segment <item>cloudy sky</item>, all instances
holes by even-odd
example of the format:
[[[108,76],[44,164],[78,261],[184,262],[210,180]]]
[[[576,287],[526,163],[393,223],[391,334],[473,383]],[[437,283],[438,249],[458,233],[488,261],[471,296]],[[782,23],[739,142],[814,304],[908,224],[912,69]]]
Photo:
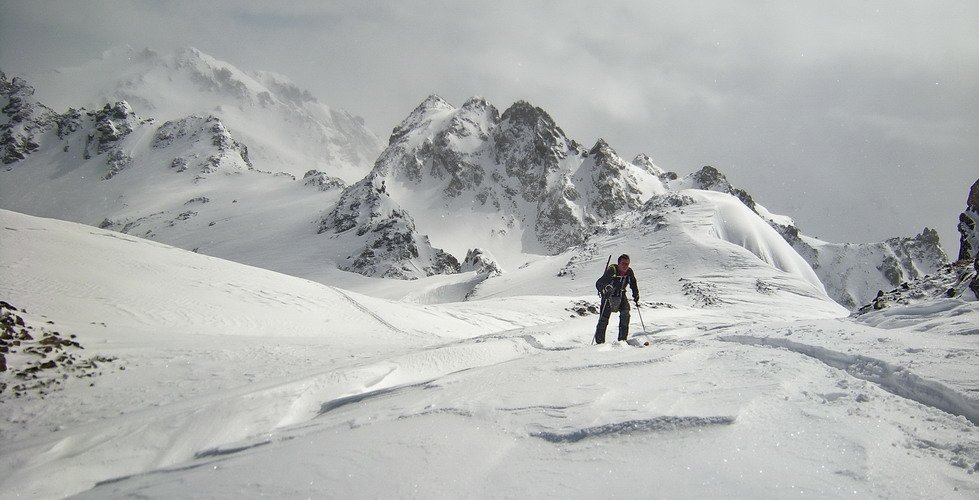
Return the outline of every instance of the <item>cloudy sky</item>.
[[[951,258],[958,253],[957,216],[964,208],[969,188],[979,175],[979,1],[960,1],[527,1],[203,1],[0,1],[0,68],[10,76],[81,64],[113,46],[148,47],[161,52],[188,45],[246,70],[270,70],[286,75],[326,103],[363,117],[382,139],[427,95],[434,93],[459,106],[471,96],[481,95],[502,110],[521,99],[545,109],[569,136],[587,145],[603,137],[626,159],[645,152],[661,167],[684,174],[712,164],[774,212],[793,216],[804,232],[831,241],[874,241],[918,234],[926,226],[938,229]]]

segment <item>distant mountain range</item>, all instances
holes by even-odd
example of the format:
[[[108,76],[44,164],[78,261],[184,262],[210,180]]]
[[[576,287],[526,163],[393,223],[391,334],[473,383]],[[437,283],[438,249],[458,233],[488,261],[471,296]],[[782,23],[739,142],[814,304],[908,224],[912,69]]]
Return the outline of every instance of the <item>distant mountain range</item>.
[[[0,74],[0,154],[5,167],[0,174],[0,208],[98,226],[237,261],[332,284],[343,270],[377,278],[417,279],[441,274],[470,273],[478,277],[465,296],[475,297],[494,280],[504,282],[532,260],[551,257],[567,262],[562,271],[573,277],[577,264],[606,246],[633,248],[633,252],[655,252],[648,231],[684,223],[691,235],[708,226],[711,237],[745,249],[766,264],[814,283],[839,303],[853,310],[871,301],[879,292],[934,272],[949,263],[933,230],[872,244],[834,244],[805,236],[791,219],[771,213],[710,166],[682,178],[655,165],[647,155],[625,161],[602,139],[589,148],[568,137],[545,111],[521,100],[502,112],[480,97],[457,108],[435,95],[428,97],[393,131],[385,149],[359,118],[325,105],[281,76],[264,73],[248,74],[191,48],[165,56],[149,51],[115,51],[84,67],[47,72],[42,76],[46,90],[83,107],[57,111],[35,99],[33,82]],[[732,209],[726,200],[736,200],[745,211]],[[698,251],[680,246],[669,251]]]
[[[384,146],[359,117],[324,104],[284,76],[268,72],[245,72],[226,62],[220,61],[193,48],[185,48],[170,54],[161,54],[148,49],[139,51],[126,47],[107,51],[98,59],[78,67],[50,70],[29,77],[40,95],[51,96],[44,103],[58,110],[73,108],[101,109],[105,104],[125,101],[136,114],[162,122],[182,119],[191,115],[218,116],[241,142],[248,145],[251,163],[259,170],[290,173],[299,176],[312,169],[328,169],[348,183],[363,177]]]

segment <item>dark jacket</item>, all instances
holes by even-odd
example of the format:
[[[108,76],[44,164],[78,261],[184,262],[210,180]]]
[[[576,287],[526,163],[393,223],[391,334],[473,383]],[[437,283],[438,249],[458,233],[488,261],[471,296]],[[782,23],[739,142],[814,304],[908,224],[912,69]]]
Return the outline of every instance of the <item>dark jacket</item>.
[[[618,295],[624,295],[627,284],[632,290],[633,301],[638,301],[639,295],[639,291],[636,279],[632,268],[629,268],[624,277],[619,274],[617,265],[610,265],[606,270],[602,277],[597,280],[596,285],[598,292],[604,296],[609,295],[617,296]]]

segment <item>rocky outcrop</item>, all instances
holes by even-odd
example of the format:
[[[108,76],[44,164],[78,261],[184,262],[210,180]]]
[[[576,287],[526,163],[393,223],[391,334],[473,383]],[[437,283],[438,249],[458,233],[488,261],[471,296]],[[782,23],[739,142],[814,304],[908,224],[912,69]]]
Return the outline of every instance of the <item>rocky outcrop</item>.
[[[946,264],[932,273],[923,276],[917,279],[903,282],[898,286],[887,290],[880,290],[873,299],[855,311],[854,315],[861,315],[873,311],[898,306],[905,306],[930,301],[954,298],[962,298],[968,300],[979,299],[979,288],[976,284],[979,280],[979,266],[972,262],[961,261],[954,263]]]
[[[92,128],[87,137],[83,156],[86,160],[98,155],[106,155],[108,170],[102,179],[108,180],[127,168],[132,164],[132,158],[120,148],[120,142],[131,133],[140,125],[140,120],[128,103],[123,101],[112,104],[106,104],[101,110],[89,114],[93,122]]]
[[[98,355],[85,356],[80,352],[83,348],[75,339],[75,335],[67,335],[53,329],[53,322],[49,321],[43,327],[34,325],[37,321],[32,320],[25,310],[17,308],[6,302],[0,301],[0,399],[42,397],[61,388],[70,378],[93,379],[102,374],[108,363],[115,362],[117,358]],[[118,368],[124,370],[124,365]]]
[[[172,150],[178,153],[169,164],[176,172],[183,172],[192,169],[197,175],[197,179],[203,179],[209,174],[220,171],[234,172],[253,168],[249,159],[247,146],[235,139],[221,120],[213,115],[205,117],[195,115],[178,120],[168,121],[158,128],[154,136],[153,145],[155,149]]]
[[[139,118],[125,100],[106,105],[98,111],[90,112],[83,110],[70,109],[61,116],[33,98],[34,88],[18,77],[10,81],[0,72],[0,99],[7,100],[2,109],[6,119],[0,126],[0,146],[2,150],[2,161],[8,165],[25,160],[28,155],[40,149],[46,133],[52,132],[50,139],[66,152],[70,150],[70,143],[76,133],[86,132],[81,159],[89,160],[97,156],[104,157],[107,168],[101,179],[108,180],[132,165],[133,160],[120,146],[121,142],[137,128],[147,123]]]
[[[0,103],[6,119],[0,126],[0,161],[8,165],[22,160],[41,147],[41,137],[44,133],[57,127],[59,118],[53,110],[37,102],[33,97],[35,89],[24,80],[16,77],[9,81],[4,73],[0,71]]]
[[[328,191],[336,189],[342,189],[346,187],[346,184],[340,179],[329,175],[324,172],[316,170],[308,170],[303,177],[303,185],[315,187],[321,191]]]
[[[501,275],[503,272],[495,258],[491,253],[478,248],[468,251],[466,256],[460,268],[461,272],[469,272],[474,271],[480,274],[488,277]]]
[[[377,176],[369,176],[344,190],[336,206],[320,223],[319,233],[330,233],[351,238],[355,241],[356,251],[344,260],[338,259],[340,269],[374,277],[405,279],[415,279],[426,276],[459,272],[460,267],[457,259],[440,249],[433,248],[427,236],[419,234],[410,215],[396,204],[386,192],[385,181]]]
[[[599,139],[588,152],[587,157],[574,179],[577,187],[588,194],[589,202],[585,222],[589,224],[605,221],[623,212],[638,209],[650,195],[667,192],[661,181],[662,172],[655,170],[651,162],[640,167],[650,174],[655,175],[658,182],[645,182],[656,185],[645,192],[640,189],[638,180],[631,167],[637,165],[624,162],[604,139]]]
[[[757,213],[759,212],[758,206],[750,195],[744,190],[733,187],[725,176],[714,167],[707,165],[700,170],[691,174],[684,179],[685,186],[690,188],[720,192],[731,194],[739,198],[744,204]]]
[[[665,170],[655,164],[649,156],[645,154],[640,154],[633,158],[631,163],[639,167],[645,171],[656,176],[660,180],[663,185],[668,185],[670,182],[678,179],[678,175],[674,172],[665,171]]]
[[[967,201],[966,209],[959,216],[958,230],[960,234],[960,249],[958,257],[959,260],[973,260],[979,257],[979,179],[971,187]]]

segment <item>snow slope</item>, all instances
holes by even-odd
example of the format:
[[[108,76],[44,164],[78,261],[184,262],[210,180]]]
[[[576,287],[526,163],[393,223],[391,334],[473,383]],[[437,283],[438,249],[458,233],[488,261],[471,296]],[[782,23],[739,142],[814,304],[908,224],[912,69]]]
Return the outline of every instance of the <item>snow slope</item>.
[[[952,299],[934,307],[890,308],[853,321],[798,276],[772,267],[762,286],[733,286],[760,266],[738,267],[780,253],[776,248],[720,260],[731,276],[716,294],[680,283],[644,288],[642,320],[633,312],[633,333],[653,345],[638,349],[621,342],[591,347],[593,294],[526,295],[515,285],[480,300],[431,306],[382,300],[104,230],[0,210],[0,295],[34,331],[56,329],[80,343],[86,355],[108,358],[92,376],[59,378],[61,367],[38,373],[61,382],[14,397],[9,388],[0,394],[0,497],[217,497],[512,496],[813,497],[919,497],[974,498],[979,492],[977,373],[977,302]],[[595,267],[581,255],[573,264],[555,256],[529,265],[523,286],[559,290],[570,281],[588,283],[583,269]],[[697,239],[670,222],[702,208],[690,203],[642,226],[650,232]],[[676,266],[679,274],[707,268],[693,252]],[[21,385],[10,373],[28,360],[19,352],[0,380]],[[538,271],[559,263],[581,278]]]

